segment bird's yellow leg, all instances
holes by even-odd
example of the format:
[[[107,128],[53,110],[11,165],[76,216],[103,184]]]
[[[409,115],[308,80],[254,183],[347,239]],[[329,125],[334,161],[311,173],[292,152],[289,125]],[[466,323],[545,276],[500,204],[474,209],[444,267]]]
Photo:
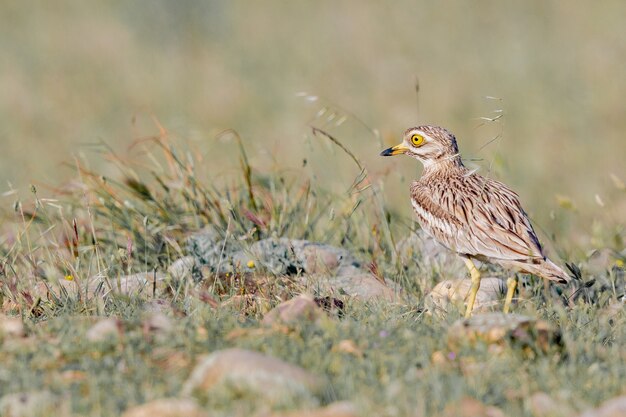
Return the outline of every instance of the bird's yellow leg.
[[[477,293],[480,287],[480,280],[481,278],[480,273],[470,258],[463,258],[470,272],[471,278],[472,283],[470,291],[465,314],[465,319],[471,316]]]
[[[507,279],[507,292],[504,305],[503,312],[508,315],[509,311],[511,302],[517,285],[517,277],[515,276]]]

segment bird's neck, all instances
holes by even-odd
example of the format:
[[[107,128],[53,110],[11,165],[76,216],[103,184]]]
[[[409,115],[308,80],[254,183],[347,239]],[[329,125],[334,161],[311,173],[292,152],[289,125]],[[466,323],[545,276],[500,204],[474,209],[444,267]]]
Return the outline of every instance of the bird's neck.
[[[457,154],[452,156],[422,161],[424,167],[423,176],[427,176],[433,174],[441,174],[457,172],[466,170],[466,169],[462,162],[460,155]]]

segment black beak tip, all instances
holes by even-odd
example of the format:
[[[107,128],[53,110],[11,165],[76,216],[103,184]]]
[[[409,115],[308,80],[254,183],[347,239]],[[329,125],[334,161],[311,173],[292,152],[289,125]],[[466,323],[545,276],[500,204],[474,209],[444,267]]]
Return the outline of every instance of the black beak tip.
[[[390,148],[383,150],[380,154],[380,156],[391,156],[392,154],[392,148]]]

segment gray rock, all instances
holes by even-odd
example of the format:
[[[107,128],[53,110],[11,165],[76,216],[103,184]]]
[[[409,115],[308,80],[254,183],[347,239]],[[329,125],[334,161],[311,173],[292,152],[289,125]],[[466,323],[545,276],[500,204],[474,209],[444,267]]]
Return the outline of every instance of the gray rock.
[[[391,281],[387,280],[382,281],[369,272],[365,272],[357,268],[351,269],[347,268],[341,271],[345,274],[334,276],[303,276],[299,278],[300,283],[305,286],[308,290],[317,293],[315,295],[335,297],[341,295],[345,295],[364,300],[369,300],[377,298],[384,299],[390,301],[397,300],[401,292],[399,285]]]
[[[317,305],[312,297],[308,295],[302,294],[280,304],[268,312],[264,317],[262,321],[263,325],[271,325],[277,323],[291,324],[303,321],[315,321],[325,316],[325,312]]]
[[[568,417],[576,414],[569,404],[563,401],[558,401],[556,400],[546,393],[542,392],[533,393],[528,400],[528,405],[531,412],[534,417]]]
[[[196,280],[196,281],[200,279],[200,266],[195,257],[191,256],[187,256],[177,260],[173,263],[172,263],[168,269],[168,272],[173,279],[178,280],[192,279]]]
[[[123,413],[121,417],[207,417],[210,415],[204,410],[192,399],[166,398],[168,399],[160,399],[130,408]]]
[[[261,399],[265,404],[301,401],[310,404],[317,404],[316,396],[323,387],[323,381],[306,370],[278,359],[258,352],[234,348],[214,352],[203,359],[198,363],[183,386],[182,395],[186,396],[195,395],[205,398],[213,389],[224,389],[242,395],[248,394],[252,397]]]
[[[247,262],[247,259],[254,257],[259,265],[265,267],[267,270],[276,275],[294,275],[305,272],[304,265],[296,250],[297,245],[293,245],[295,241],[285,238],[272,239],[271,238],[255,242],[250,248],[251,255],[242,254],[244,259],[241,263]]]
[[[247,263],[251,256],[261,265],[276,275],[315,274],[323,273],[328,274],[341,273],[342,269],[360,267],[360,263],[350,252],[342,248],[338,248],[328,245],[302,240],[283,238],[271,238],[256,242],[249,248],[249,254],[236,253],[235,258],[240,264]]]
[[[278,274],[289,274],[295,271],[302,272],[298,279],[301,284],[318,295],[327,296],[336,296],[342,294],[366,300],[374,298],[382,298],[390,300],[394,300],[399,292],[399,286],[392,281],[379,279],[361,267],[361,263],[347,250],[323,244],[315,243],[303,240],[269,239],[258,242],[252,246],[251,251],[263,265]]]
[[[112,294],[119,294],[127,296],[142,297],[148,298],[159,294],[168,289],[168,282],[167,277],[164,273],[144,272],[118,278],[111,278],[107,281],[99,277],[92,277],[85,280],[79,280],[75,279],[71,281],[60,279],[57,284],[70,294],[75,294],[80,297],[84,297],[91,298],[96,297],[105,298]]]
[[[398,285],[389,280],[381,280],[368,272],[350,251],[329,245],[302,240],[283,238],[269,238],[256,242],[245,250],[237,249],[237,243],[231,238],[225,242],[216,230],[208,229],[190,237],[189,251],[212,272],[228,273],[236,271],[243,272],[251,272],[260,267],[276,275],[294,275],[305,288],[323,296],[343,294],[364,299],[382,298],[391,300],[395,299],[400,290]]]
[[[87,331],[86,336],[87,340],[94,343],[103,342],[109,340],[116,340],[121,334],[121,324],[118,319],[111,317],[100,319],[96,324],[95,324]]]
[[[233,261],[234,255],[238,252],[242,252],[242,248],[232,236],[229,236],[213,227],[209,226],[198,232],[191,235],[187,241],[187,247],[189,254],[195,258],[200,264],[209,268],[210,272],[215,273],[222,273],[233,272],[237,266]],[[246,267],[244,263],[241,267]]]
[[[144,312],[148,314],[155,313],[159,313],[167,315],[175,314],[175,310],[170,299],[160,298],[154,298],[144,303],[143,308]]]
[[[352,402],[343,401],[332,403],[324,407],[314,409],[300,410],[283,413],[272,414],[267,417],[358,417],[357,408]]]
[[[167,287],[167,282],[165,274],[159,273],[145,272],[147,273],[139,273],[121,277],[120,276],[119,283],[114,279],[111,280],[114,292],[118,292],[124,295],[135,296],[141,295],[150,297],[154,295],[154,292],[160,293],[163,289]]]
[[[225,239],[223,235],[212,228],[208,228],[191,236],[188,241],[188,252],[195,257],[199,263],[208,267],[211,272],[227,273],[236,271],[251,272],[255,267],[248,267],[250,261],[277,275],[295,275],[299,273],[333,273],[344,267],[360,267],[360,263],[349,251],[328,245],[301,240],[282,238],[270,238],[257,241],[245,249],[241,243],[231,236]]]
[[[35,391],[31,392],[21,392],[4,395],[0,400],[0,416],[7,417],[41,417],[53,415],[58,415],[60,404],[57,398],[48,391]]]
[[[309,274],[333,274],[345,269],[356,268],[360,268],[361,264],[349,251],[342,248],[338,248],[328,245],[299,240],[300,241],[294,241],[298,247],[296,253],[299,259],[304,266],[304,270]]]
[[[166,315],[162,312],[151,312],[144,317],[143,323],[143,327],[146,332],[169,333],[173,328],[174,327],[171,319]]]
[[[505,415],[501,409],[492,406],[488,406],[473,398],[465,397],[458,401],[449,405],[444,409],[443,416],[446,417],[504,417]]]
[[[4,338],[21,338],[26,336],[26,332],[23,323],[21,319],[17,317],[10,317],[0,314],[0,341]]]
[[[626,396],[620,396],[606,401],[599,406],[598,408],[586,411],[579,416],[581,417],[621,417],[626,416]]]

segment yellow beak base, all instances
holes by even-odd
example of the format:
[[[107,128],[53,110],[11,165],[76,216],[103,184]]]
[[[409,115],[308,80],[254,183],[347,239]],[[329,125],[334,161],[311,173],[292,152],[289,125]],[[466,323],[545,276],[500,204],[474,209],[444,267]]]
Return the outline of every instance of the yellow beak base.
[[[386,149],[380,153],[380,156],[393,156],[406,153],[409,149],[407,148],[401,144],[400,144],[393,147]]]

